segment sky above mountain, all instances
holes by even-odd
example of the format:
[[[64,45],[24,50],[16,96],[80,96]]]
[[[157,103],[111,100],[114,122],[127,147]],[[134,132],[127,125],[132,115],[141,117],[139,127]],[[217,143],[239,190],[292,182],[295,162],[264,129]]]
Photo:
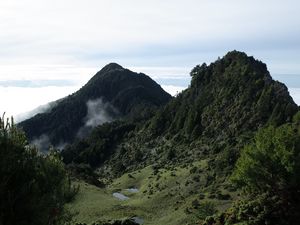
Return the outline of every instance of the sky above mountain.
[[[38,105],[57,99],[74,91],[81,86],[108,62],[116,62],[135,71],[147,73],[173,94],[189,84],[189,71],[197,64],[213,62],[218,56],[222,57],[228,51],[235,49],[246,52],[266,63],[271,73],[275,78],[287,83],[294,98],[300,103],[299,91],[300,71],[300,22],[299,15],[300,3],[296,0],[255,0],[251,1],[235,0],[150,0],[38,0],[0,0],[0,99],[1,103],[0,110],[13,114],[24,112]]]

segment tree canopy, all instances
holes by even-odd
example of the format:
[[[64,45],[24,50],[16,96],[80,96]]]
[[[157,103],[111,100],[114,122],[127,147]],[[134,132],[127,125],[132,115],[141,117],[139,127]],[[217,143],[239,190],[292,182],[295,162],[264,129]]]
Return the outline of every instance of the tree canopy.
[[[261,130],[256,135],[253,143],[245,147],[236,165],[236,168],[233,175],[233,180],[237,185],[250,192],[269,192],[278,195],[282,195],[287,191],[291,192],[300,191],[300,137],[298,127],[296,124],[286,124],[277,128],[271,126]]]

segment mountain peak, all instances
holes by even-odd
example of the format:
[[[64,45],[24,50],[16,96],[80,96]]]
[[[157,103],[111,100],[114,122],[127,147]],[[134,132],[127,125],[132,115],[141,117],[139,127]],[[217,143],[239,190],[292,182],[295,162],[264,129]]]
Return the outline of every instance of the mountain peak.
[[[234,51],[230,51],[223,57],[226,58],[247,58],[249,57],[246,53],[241,51],[233,50]]]
[[[81,127],[86,128],[86,119],[89,118],[89,111],[93,111],[97,118],[103,117],[105,122],[120,118],[141,119],[145,118],[151,115],[152,111],[166,104],[172,97],[167,93],[154,81],[148,76],[139,74],[124,68],[116,63],[109,63],[95,75],[78,91],[62,100],[48,113],[39,114],[27,120],[23,121],[20,125],[26,133],[30,140],[40,140],[43,135],[47,136],[51,144],[58,145],[61,143],[70,143],[77,137]],[[62,115],[68,115],[66,119]],[[68,114],[72,111],[72,116]],[[36,130],[34,127],[40,127]]]
[[[252,56],[247,55],[246,53],[241,51],[234,50],[229,52],[220,60],[226,65],[224,66],[228,66],[233,62],[234,62],[234,66],[236,66],[235,63],[238,63],[241,67],[242,65],[246,66],[255,67],[261,71],[259,72],[263,72],[263,71],[268,73],[266,64],[261,61],[256,59]]]
[[[165,107],[165,113],[164,118],[170,118],[165,120],[165,125],[159,120],[153,122],[153,129],[156,133],[160,134],[167,131],[174,132],[184,132],[184,136],[200,137],[207,136],[211,137],[220,135],[220,130],[222,133],[222,138],[228,138],[243,132],[254,131],[268,122],[275,125],[279,125],[291,120],[292,116],[297,110],[297,106],[289,95],[288,91],[284,84],[273,80],[267,68],[266,64],[245,53],[237,51],[231,51],[221,58],[209,65],[204,64],[196,66],[191,72],[192,79],[190,88],[186,90],[177,98]],[[178,106],[174,110],[174,105]],[[229,125],[231,129],[226,129]],[[186,100],[182,103],[182,99]]]
[[[100,71],[101,72],[107,72],[117,70],[123,70],[124,68],[120,65],[116,63],[112,62],[113,63],[110,63],[103,67]]]

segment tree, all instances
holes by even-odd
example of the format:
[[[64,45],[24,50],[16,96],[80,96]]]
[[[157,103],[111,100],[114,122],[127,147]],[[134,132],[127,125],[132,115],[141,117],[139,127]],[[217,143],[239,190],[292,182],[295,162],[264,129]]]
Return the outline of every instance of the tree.
[[[300,136],[298,130],[295,125],[287,124],[278,128],[270,127],[260,130],[255,137],[254,143],[245,147],[236,165],[232,180],[239,186],[250,192],[268,192],[280,195],[287,190],[295,190],[300,188]]]
[[[13,123],[13,120],[4,122],[4,115],[0,121],[0,214],[0,225],[39,225],[43,224],[48,225],[61,224],[66,221],[67,213],[64,209],[64,205],[71,196],[77,192],[72,187],[68,178],[67,173],[57,151],[51,150],[49,154],[45,155],[40,154],[36,148],[28,145],[24,133],[16,128]]]
[[[300,218],[300,199],[299,195],[300,191],[300,146],[299,123],[286,124],[276,128],[272,126],[260,130],[255,137],[254,142],[244,148],[238,161],[231,180],[239,187],[243,189],[248,194],[256,199],[260,196],[264,196],[263,199],[264,204],[268,204],[268,213],[263,209],[265,218],[271,218],[279,224],[297,224]]]

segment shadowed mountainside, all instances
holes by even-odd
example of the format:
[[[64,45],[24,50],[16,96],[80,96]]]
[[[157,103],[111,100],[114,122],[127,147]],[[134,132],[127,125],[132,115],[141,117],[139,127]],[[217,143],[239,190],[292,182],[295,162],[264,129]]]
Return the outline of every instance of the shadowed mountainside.
[[[147,118],[151,115],[154,110],[168,102],[172,97],[167,93],[155,82],[149,77],[141,73],[135,73],[115,63],[110,63],[102,69],[85,85],[78,91],[60,100],[49,112],[38,114],[31,118],[20,123],[19,126],[23,128],[30,140],[38,139],[42,136],[46,136],[52,145],[58,145],[64,143],[71,143],[78,135],[79,129],[85,126],[84,132],[91,130],[94,126],[117,119],[124,118],[136,120]],[[89,121],[91,126],[85,128],[89,115],[89,104],[91,107],[90,112],[96,117],[99,112],[103,114],[98,120],[93,118]],[[80,134],[81,138],[86,135]],[[99,124],[92,124],[97,121]]]

